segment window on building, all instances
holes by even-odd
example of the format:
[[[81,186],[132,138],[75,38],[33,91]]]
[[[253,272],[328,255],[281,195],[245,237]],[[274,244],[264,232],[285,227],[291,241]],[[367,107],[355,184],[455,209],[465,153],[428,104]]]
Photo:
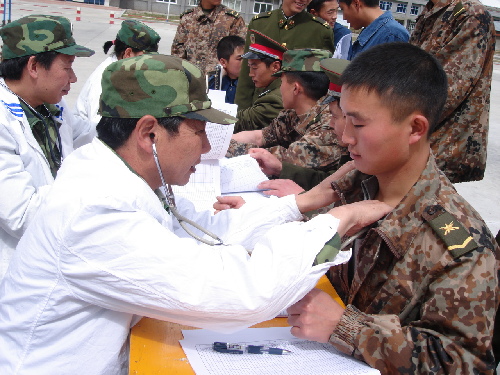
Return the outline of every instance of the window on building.
[[[175,4],[177,3],[177,0],[156,0],[157,2],[161,2]]]
[[[392,2],[388,1],[380,1],[379,5],[381,10],[387,11],[391,10],[392,6]]]
[[[271,11],[272,9],[272,0],[260,0],[254,2],[254,9],[253,13],[256,14],[263,12]]]
[[[421,8],[417,5],[412,5],[410,10],[410,14],[416,16],[417,16],[419,12],[419,8]]]
[[[238,11],[236,12],[241,12],[241,0],[224,0],[222,1],[223,5],[224,5],[232,9]]]
[[[399,13],[405,14],[407,9],[407,4],[398,3],[397,6],[396,12]]]
[[[411,33],[415,28],[415,26],[416,22],[410,21],[408,23],[407,30],[409,31],[410,35]]]

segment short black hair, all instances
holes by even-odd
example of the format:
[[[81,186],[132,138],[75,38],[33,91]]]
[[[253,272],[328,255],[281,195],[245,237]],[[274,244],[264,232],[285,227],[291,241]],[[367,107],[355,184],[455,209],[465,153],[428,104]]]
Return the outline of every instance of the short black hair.
[[[373,91],[380,96],[382,103],[392,111],[393,120],[397,122],[402,120],[415,111],[422,113],[429,120],[429,131],[428,136],[433,132],[439,121],[447,96],[447,76],[440,63],[432,55],[418,47],[402,42],[394,42],[377,45],[359,54],[351,62],[341,76],[341,84],[350,89],[365,89],[369,92]]]
[[[223,58],[228,61],[230,57],[234,52],[237,47],[244,47],[246,41],[241,37],[237,35],[230,35],[224,37],[218,42],[217,47],[217,57],[219,60]]]
[[[318,100],[326,94],[328,90],[329,84],[329,80],[324,72],[315,72],[287,71],[282,73],[284,74],[290,83],[297,82],[303,87],[306,96],[315,100]]]
[[[44,52],[33,55],[24,56],[5,60],[0,63],[0,76],[5,79],[12,80],[20,80],[22,76],[22,73],[28,62],[31,56],[35,56],[36,62],[40,64],[44,69],[49,70],[51,67],[53,62],[59,53],[55,51],[47,51],[49,52]]]
[[[367,7],[371,7],[371,8],[380,6],[380,1],[378,0],[359,0],[362,1]],[[341,3],[344,3],[349,6],[352,4],[352,0],[338,0],[340,4]]]
[[[102,117],[96,127],[97,133],[97,137],[103,142],[108,145],[111,149],[116,150],[126,143],[134,129],[139,119],[133,118],[122,118]],[[177,116],[171,117],[157,118],[159,124],[166,129],[170,135],[174,135],[178,134],[180,125],[184,118]]]
[[[307,10],[310,14],[311,10],[316,10],[314,11],[319,12],[325,2],[334,1],[340,1],[338,0],[312,0],[307,7]]]
[[[112,41],[106,41],[103,46],[103,50],[106,55],[113,44],[114,46],[114,54],[116,55],[118,59],[122,59],[124,53],[127,48],[131,48],[134,53],[137,53],[143,51],[143,50],[129,46],[117,38],[116,40]],[[155,44],[149,47],[148,52],[157,52],[158,50],[158,43]]]

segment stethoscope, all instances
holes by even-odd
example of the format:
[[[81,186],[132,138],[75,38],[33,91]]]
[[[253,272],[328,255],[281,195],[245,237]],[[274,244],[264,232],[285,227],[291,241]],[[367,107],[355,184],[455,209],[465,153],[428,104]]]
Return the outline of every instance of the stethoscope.
[[[159,162],[155,144],[153,143],[152,147],[153,155],[163,187],[165,192],[165,196],[159,198],[161,199],[165,198],[167,204],[170,211],[173,215],[178,221],[182,228],[192,237],[196,240],[211,246],[224,245],[223,241],[215,234],[207,230],[195,222],[185,217],[179,213],[176,207],[174,195],[170,184],[166,184]],[[215,242],[205,239],[195,234],[188,226],[188,224],[207,235],[215,240]]]
[[[47,141],[49,148],[50,157],[52,160],[56,168],[58,170],[62,163],[61,159],[56,157],[52,143],[50,140],[49,128],[44,116],[41,114],[22,98],[14,92],[8,87],[2,83],[2,86],[15,96],[30,109],[31,112],[40,120],[41,120],[44,127],[44,131]],[[61,156],[62,154],[62,143],[60,134],[57,124],[54,127],[56,133],[57,139],[57,143],[56,145],[59,149]],[[50,114],[49,110],[47,108],[44,103],[45,110]]]
[[[211,246],[224,245],[223,241],[215,234],[207,230],[195,222],[185,217],[179,213],[176,207],[174,194],[170,184],[166,184],[159,162],[155,144],[152,144],[153,155],[161,181],[166,195],[160,197],[161,200],[165,199],[169,209],[182,227],[191,237],[201,242]],[[368,231],[371,228],[365,227],[342,243],[339,250],[342,250],[352,244],[352,242]],[[188,226],[188,224],[204,233],[215,240],[216,242],[207,240],[195,234]]]

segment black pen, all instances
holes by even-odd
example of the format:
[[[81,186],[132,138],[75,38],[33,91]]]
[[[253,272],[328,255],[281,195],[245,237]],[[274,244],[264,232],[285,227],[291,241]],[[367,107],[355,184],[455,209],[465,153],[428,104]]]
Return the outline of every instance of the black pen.
[[[244,354],[246,350],[246,352],[250,354],[263,354],[265,353],[275,355],[280,355],[291,354],[292,352],[288,350],[280,348],[271,347],[267,347],[263,345],[249,345],[235,344],[220,342],[213,342],[213,349],[218,352],[232,354]]]

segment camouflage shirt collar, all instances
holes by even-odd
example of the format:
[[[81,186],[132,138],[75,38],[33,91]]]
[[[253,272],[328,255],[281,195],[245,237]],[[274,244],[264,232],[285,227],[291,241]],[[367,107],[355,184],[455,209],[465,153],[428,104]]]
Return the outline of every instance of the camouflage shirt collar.
[[[206,19],[212,22],[215,22],[216,17],[227,8],[224,5],[220,4],[213,8],[211,12],[208,13],[208,14],[204,12],[203,8],[199,4],[195,9],[196,15],[196,19],[199,21]]]
[[[455,6],[454,5],[458,4],[461,0],[435,0],[433,1],[429,0],[427,4],[424,7],[423,12],[419,15],[422,17],[428,17],[440,11],[445,8],[449,7],[451,5]]]
[[[436,204],[442,185],[444,176],[437,167],[434,156],[430,154],[428,161],[418,180],[401,201],[385,218],[379,221],[377,230],[393,252],[398,258],[403,256],[408,248],[408,244],[421,230],[421,225],[424,221],[423,217],[426,207],[432,204]],[[372,176],[362,182],[363,192],[366,199],[374,199],[378,190],[378,180]]]
[[[328,115],[329,111],[329,106],[322,103],[327,96],[324,96],[318,100],[310,109],[310,110],[301,115],[297,115],[299,119],[299,122],[297,127],[297,131],[303,135],[307,129],[312,125],[316,123],[320,120],[322,115]]]

